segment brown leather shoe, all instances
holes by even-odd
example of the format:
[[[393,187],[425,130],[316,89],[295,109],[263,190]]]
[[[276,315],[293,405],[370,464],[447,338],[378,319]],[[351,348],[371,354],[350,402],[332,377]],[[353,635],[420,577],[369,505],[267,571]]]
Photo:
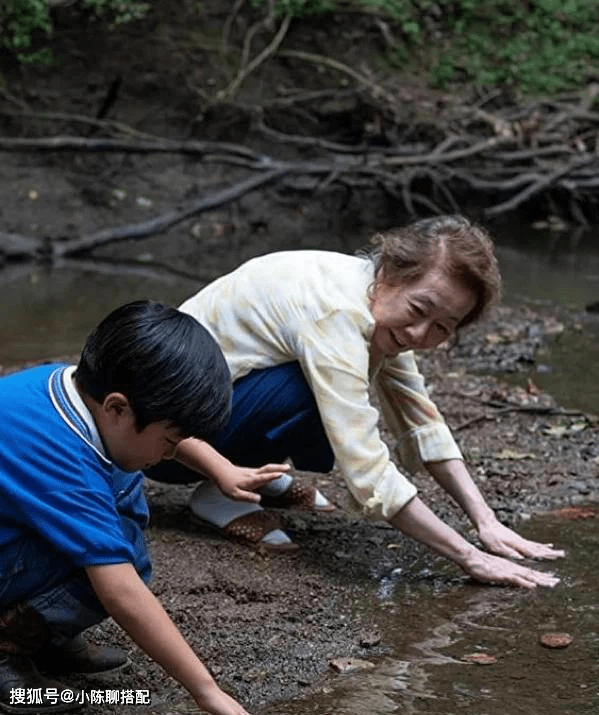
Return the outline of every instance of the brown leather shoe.
[[[0,712],[12,714],[27,715],[44,715],[48,713],[59,713],[68,712],[79,709],[84,703],[84,692],[76,688],[70,688],[57,681],[46,678],[39,673],[30,659],[23,656],[8,654],[0,654]]]
[[[319,512],[329,512],[336,509],[335,505],[328,500],[318,489],[308,482],[302,482],[295,478],[285,492],[279,495],[273,496],[263,493],[260,502],[263,507],[280,508],[294,508],[299,510]]]
[[[51,674],[66,673],[93,674],[103,674],[120,670],[130,662],[125,651],[113,647],[99,646],[88,642],[81,634],[59,647],[47,646],[33,656],[34,663],[43,671]]]

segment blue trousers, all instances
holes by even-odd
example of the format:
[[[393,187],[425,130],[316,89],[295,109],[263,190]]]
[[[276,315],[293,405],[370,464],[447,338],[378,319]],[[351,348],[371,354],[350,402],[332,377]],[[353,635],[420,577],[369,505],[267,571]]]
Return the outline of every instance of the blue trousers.
[[[233,406],[231,418],[226,427],[210,442],[218,451],[234,463],[242,466],[257,467],[270,462],[280,463],[290,458],[297,469],[323,473],[329,472],[333,468],[334,456],[323,426],[314,397],[297,361],[254,371],[236,381],[233,386]],[[198,474],[174,461],[166,461],[147,471],[148,478],[171,483],[186,483],[198,481]]]
[[[0,549],[0,615],[17,604],[27,605],[40,616],[47,630],[50,643],[55,646],[61,645],[91,626],[103,621],[108,615],[94,592],[83,568],[76,567],[62,554],[52,548],[47,541],[39,537],[33,536],[5,546]],[[151,575],[151,567],[142,532],[134,524],[130,524],[124,519],[123,527],[136,534],[135,547],[136,555],[135,568],[142,579],[147,582]]]

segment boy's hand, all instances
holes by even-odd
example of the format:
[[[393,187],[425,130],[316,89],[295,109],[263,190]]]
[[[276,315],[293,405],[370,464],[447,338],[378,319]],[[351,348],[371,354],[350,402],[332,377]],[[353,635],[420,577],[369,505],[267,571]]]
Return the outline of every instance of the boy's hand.
[[[290,468],[288,464],[269,464],[254,468],[236,466],[207,443],[197,439],[189,438],[179,443],[175,457],[180,462],[189,468],[202,474],[213,482],[225,496],[235,500],[251,502],[259,502],[261,497],[255,491],[269,482],[286,473]]]
[[[93,589],[106,610],[143,650],[187,689],[200,709],[214,715],[250,715],[247,711],[232,698],[220,689],[206,668],[191,648],[156,597],[142,581],[131,563],[110,564],[90,566],[85,569]]]
[[[515,559],[530,558],[541,560],[554,560],[565,556],[565,550],[553,549],[553,544],[545,544],[525,539],[509,528],[505,526],[495,519],[493,522],[479,529],[479,537],[481,541],[488,550],[495,554]]]
[[[215,684],[209,689],[203,688],[202,693],[194,697],[195,701],[201,711],[205,711],[213,715],[250,715],[240,704],[222,690]]]
[[[226,469],[219,470],[218,474],[212,473],[211,478],[223,494],[235,500],[251,502],[259,502],[262,496],[254,491],[289,471],[289,465],[283,464],[268,464],[257,468],[239,467],[229,463]]]

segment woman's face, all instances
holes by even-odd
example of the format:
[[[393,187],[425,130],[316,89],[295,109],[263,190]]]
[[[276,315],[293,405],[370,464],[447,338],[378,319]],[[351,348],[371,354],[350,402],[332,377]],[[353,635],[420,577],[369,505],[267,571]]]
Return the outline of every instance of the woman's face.
[[[388,285],[378,279],[376,283],[371,301],[371,310],[376,324],[372,339],[372,347],[387,357],[395,357],[398,353],[410,350],[435,348],[452,336],[460,323],[476,305],[476,298],[473,292],[462,284],[444,274],[442,270],[433,269],[421,278],[406,284]]]

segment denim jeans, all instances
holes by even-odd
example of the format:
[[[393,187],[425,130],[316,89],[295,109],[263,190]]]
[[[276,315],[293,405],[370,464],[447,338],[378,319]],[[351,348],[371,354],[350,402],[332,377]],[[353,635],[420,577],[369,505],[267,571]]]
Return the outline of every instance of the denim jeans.
[[[257,467],[270,462],[283,462],[289,457],[297,469],[325,473],[333,468],[334,456],[324,429],[314,397],[298,363],[292,362],[254,371],[236,381],[233,386],[233,406],[231,420],[211,442],[218,451],[234,463],[242,466]],[[147,476],[155,480],[172,483],[186,483],[199,481],[198,474],[174,461],[166,461],[147,471]]]
[[[104,620],[108,615],[94,592],[83,568],[78,568],[64,555],[55,550],[47,541],[37,535],[0,547],[0,613],[18,604],[27,605],[40,615],[48,630],[49,640],[52,645],[58,646],[77,635],[87,628]],[[140,537],[136,545],[136,561],[134,565],[141,578],[147,582],[151,575],[151,566],[141,531],[137,528]]]

